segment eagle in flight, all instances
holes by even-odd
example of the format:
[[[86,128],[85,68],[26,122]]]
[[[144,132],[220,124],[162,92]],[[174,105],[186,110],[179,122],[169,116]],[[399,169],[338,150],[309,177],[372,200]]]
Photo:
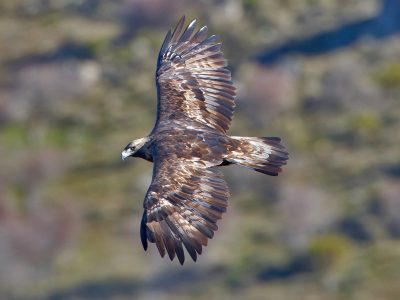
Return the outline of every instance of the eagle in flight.
[[[243,137],[227,135],[235,108],[235,90],[227,64],[215,35],[208,36],[206,25],[196,31],[196,19],[184,29],[185,17],[182,17],[173,31],[169,30],[161,47],[157,61],[156,82],[158,100],[156,125],[147,137],[134,140],[127,145],[122,153],[122,159],[129,157],[139,157],[153,163],[153,176],[144,200],[144,210],[140,229],[141,241],[146,251],[149,243],[155,243],[162,258],[167,253],[171,260],[177,257],[180,263],[185,263],[184,247],[194,261],[217,229],[217,222],[226,210],[229,197],[229,189],[218,166],[234,164],[276,177],[288,159],[288,153],[278,137]]]

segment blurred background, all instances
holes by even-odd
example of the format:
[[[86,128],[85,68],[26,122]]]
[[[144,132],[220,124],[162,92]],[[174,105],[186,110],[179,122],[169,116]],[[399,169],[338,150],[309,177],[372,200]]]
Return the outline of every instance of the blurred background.
[[[165,0],[1,0],[0,8],[0,299],[278,299],[400,299],[400,0],[270,0],[205,0],[199,1]],[[139,230],[143,199],[151,178],[152,165],[142,160],[120,161],[121,149],[131,140],[148,134],[154,124],[156,107],[154,76],[157,52],[167,31],[183,14],[209,26],[210,32],[219,34],[238,90],[236,115],[230,133],[234,135],[281,136],[292,157],[280,177],[274,178],[235,167],[223,168],[232,193],[229,209],[214,238],[196,264],[188,260],[184,266],[160,258],[154,244],[145,253],[140,243]]]

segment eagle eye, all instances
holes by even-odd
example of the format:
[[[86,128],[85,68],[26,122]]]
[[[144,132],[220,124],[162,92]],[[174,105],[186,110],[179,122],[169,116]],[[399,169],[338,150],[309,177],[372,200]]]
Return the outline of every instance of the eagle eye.
[[[136,147],[134,146],[130,143],[125,147],[124,151],[125,150],[135,151]]]

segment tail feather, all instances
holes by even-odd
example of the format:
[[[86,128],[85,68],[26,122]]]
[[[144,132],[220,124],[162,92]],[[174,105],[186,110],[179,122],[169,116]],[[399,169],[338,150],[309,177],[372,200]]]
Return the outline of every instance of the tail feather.
[[[289,157],[286,148],[280,143],[281,139],[278,137],[231,137],[231,146],[228,154],[225,159],[229,162],[266,174],[273,176],[277,176],[282,171],[281,167],[286,164]]]

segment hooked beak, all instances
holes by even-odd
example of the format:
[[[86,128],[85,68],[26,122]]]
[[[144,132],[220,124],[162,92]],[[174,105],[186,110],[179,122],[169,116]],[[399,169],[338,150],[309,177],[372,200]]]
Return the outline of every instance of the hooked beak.
[[[129,157],[133,152],[131,150],[127,149],[126,149],[122,151],[121,155],[121,159],[124,160],[125,160],[125,158]]]

